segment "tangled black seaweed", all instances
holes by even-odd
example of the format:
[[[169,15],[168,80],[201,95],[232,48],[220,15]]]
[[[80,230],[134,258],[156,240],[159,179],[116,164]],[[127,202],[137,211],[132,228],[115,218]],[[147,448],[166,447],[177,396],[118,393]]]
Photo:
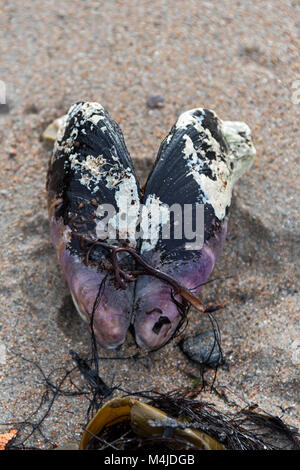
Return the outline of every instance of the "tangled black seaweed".
[[[64,369],[62,375],[55,381],[52,377],[53,371],[47,375],[38,363],[30,360],[15,352],[10,351],[35,366],[41,374],[45,388],[38,406],[24,421],[5,423],[0,423],[18,428],[18,434],[5,448],[10,449],[38,449],[25,445],[37,432],[49,448],[54,448],[58,445],[50,441],[43,432],[43,425],[50,414],[55,401],[63,396],[73,398],[84,396],[88,403],[86,415],[87,424],[100,407],[117,392],[119,396],[135,396],[164,411],[171,417],[183,419],[185,426],[200,430],[224,445],[226,449],[241,450],[252,450],[259,449],[270,450],[284,448],[300,449],[297,430],[288,426],[279,418],[257,410],[249,404],[241,410],[236,403],[229,403],[223,391],[220,393],[215,386],[218,364],[214,369],[214,375],[210,390],[222,397],[226,403],[235,408],[235,413],[225,413],[220,411],[210,403],[194,399],[208,386],[203,375],[216,344],[220,350],[222,364],[223,358],[219,325],[211,313],[222,307],[210,307],[204,308],[193,294],[180,285],[170,276],[152,267],[134,250],[125,246],[120,247],[84,238],[86,251],[84,255],[87,263],[94,247],[99,246],[109,251],[112,265],[100,284],[92,309],[90,322],[91,340],[91,357],[86,359],[74,351],[69,351],[75,365],[68,370]],[[100,301],[105,283],[112,274],[121,288],[126,288],[126,283],[134,281],[138,275],[153,275],[171,285],[171,297],[181,313],[181,321],[170,341],[182,331],[182,327],[187,324],[187,312],[192,304],[199,311],[207,314],[214,334],[214,343],[206,363],[200,366],[200,386],[181,391],[175,390],[168,393],[160,393],[155,390],[132,392],[115,384],[107,385],[101,376],[99,368],[99,360],[139,360],[151,355],[154,351],[124,356],[103,357],[99,356],[93,325],[95,312]],[[109,448],[117,450],[146,450],[158,445],[163,449],[174,449],[175,440],[168,426],[158,443],[156,437],[146,438],[137,437],[127,425],[117,425],[106,430],[104,436],[92,436],[90,447],[102,450]],[[144,269],[126,272],[120,268],[117,254],[125,251]],[[78,384],[78,372],[82,375],[83,383]],[[178,299],[178,293],[182,297],[182,303]]]
[[[215,328],[215,321],[211,315],[211,313],[224,307],[221,305],[204,307],[196,296],[189,290],[180,284],[175,278],[164,272],[152,266],[144,260],[142,256],[133,248],[126,246],[121,246],[115,245],[88,237],[86,232],[77,232],[73,230],[71,236],[79,237],[82,250],[82,255],[87,266],[94,248],[99,247],[109,252],[111,259],[111,273],[113,273],[117,286],[123,289],[127,289],[127,283],[136,281],[138,276],[143,275],[148,275],[153,276],[167,283],[172,287],[171,294],[171,299],[176,305],[181,316],[181,320],[173,334],[165,344],[158,349],[164,346],[180,333],[182,328],[187,322],[187,315],[191,305],[198,311],[202,313],[207,313],[212,324],[213,330],[215,334],[215,339],[221,351],[220,337],[218,328]],[[126,271],[120,268],[118,258],[118,254],[123,252],[130,255],[135,261],[142,270],[138,270]],[[95,309],[99,302],[99,297],[102,286],[100,286],[99,291],[94,304],[92,314],[92,319],[94,314]],[[175,296],[180,296],[182,301],[177,300]],[[200,284],[205,285],[206,283]]]
[[[205,388],[205,383],[182,390],[174,390],[167,393],[161,393],[156,390],[150,390],[135,392],[114,384],[110,386],[106,384],[99,372],[99,360],[137,360],[153,353],[149,352],[143,355],[137,354],[126,356],[100,357],[94,348],[92,339],[92,358],[85,359],[75,352],[70,350],[70,355],[76,365],[68,370],[64,369],[60,377],[55,380],[51,378],[54,370],[47,375],[38,363],[24,357],[14,351],[10,352],[37,368],[42,377],[45,388],[38,406],[24,421],[5,423],[1,423],[18,429],[18,435],[6,445],[6,450],[23,449],[34,449],[39,450],[39,448],[26,445],[30,438],[38,433],[48,448],[54,448],[58,445],[47,438],[43,429],[46,420],[50,415],[53,406],[56,400],[63,396],[75,399],[80,396],[84,396],[89,404],[86,413],[86,424],[84,428],[102,405],[117,392],[118,396],[124,397],[129,396],[139,398],[151,405],[167,413],[169,417],[177,418],[187,428],[192,428],[203,432],[230,450],[259,450],[300,449],[299,433],[296,429],[285,424],[281,418],[269,414],[255,406],[247,403],[243,409],[234,401],[228,399],[226,393],[227,387],[218,388],[212,385],[211,392],[219,396],[235,412],[222,412],[210,403],[197,398]],[[106,429],[104,435],[95,436],[91,439],[89,447],[104,450],[110,448],[117,450],[148,450],[157,444],[161,450],[175,449],[179,438],[173,438],[173,432],[177,427],[171,429],[167,426],[158,443],[156,437],[144,438],[136,436],[128,425],[117,426]],[[79,385],[78,373],[80,373],[83,380]]]
[[[63,376],[55,383],[51,378],[51,374],[46,375],[40,365],[12,351],[14,354],[18,355],[24,360],[31,363],[38,369],[42,376],[45,384],[45,389],[38,406],[28,418],[21,422],[3,423],[17,427],[20,435],[29,427],[29,430],[23,439],[18,441],[18,436],[9,443],[8,449],[28,449],[25,444],[35,433],[39,433],[46,443],[53,447],[54,445],[45,435],[42,429],[42,425],[49,415],[55,402],[60,396],[75,397],[82,395],[88,399],[88,405],[86,413],[88,423],[97,410],[102,406],[105,400],[112,396],[115,391],[121,392],[131,396],[131,392],[118,386],[108,386],[100,376],[99,367],[99,360],[111,359],[120,360],[138,360],[151,355],[154,351],[146,352],[142,354],[138,352],[130,356],[99,357],[98,348],[94,330],[94,315],[101,298],[105,283],[110,275],[114,275],[121,288],[127,288],[123,281],[132,282],[135,276],[145,274],[155,276],[172,285],[171,297],[181,314],[181,320],[174,334],[168,341],[169,342],[175,337],[182,333],[183,326],[187,327],[187,314],[191,305],[182,293],[195,299],[194,303],[198,304],[198,310],[207,313],[213,329],[215,341],[221,350],[221,339],[218,325],[211,313],[221,307],[209,307],[205,309],[191,293],[181,286],[170,276],[152,267],[133,249],[111,245],[101,242],[85,240],[88,245],[84,255],[87,263],[92,250],[96,245],[111,251],[112,269],[107,272],[100,285],[92,309],[90,322],[91,342],[91,359],[84,359],[74,351],[70,351],[70,355],[76,365],[69,370],[65,370]],[[120,269],[117,256],[118,252],[128,252],[143,267],[144,271],[137,271],[126,273]],[[72,379],[72,375],[79,371],[84,380],[84,387],[78,386]],[[205,363],[201,368],[201,376],[204,388],[206,384],[204,378]],[[149,393],[154,395],[158,392],[151,391],[140,394],[150,397]],[[48,405],[46,409],[39,417],[39,414],[46,402]],[[182,302],[175,298],[179,291],[182,298]],[[212,388],[216,377],[218,367],[216,365]],[[63,388],[68,379],[70,388]]]
[[[204,307],[200,301],[193,293],[193,291],[208,283],[215,281],[216,279],[209,280],[189,290],[183,286],[172,276],[150,265],[137,250],[129,246],[125,240],[121,241],[118,245],[110,244],[105,241],[98,240],[90,234],[90,227],[94,225],[95,213],[88,218],[70,213],[68,219],[68,223],[72,234],[73,240],[79,240],[80,251],[80,255],[87,266],[91,263],[96,262],[92,258],[93,251],[98,247],[108,252],[110,259],[110,267],[105,266],[115,281],[117,288],[126,289],[128,283],[136,281],[138,276],[146,275],[155,277],[171,286],[171,299],[176,306],[180,315],[180,320],[175,330],[166,343],[156,349],[158,350],[165,346],[178,336],[183,333],[188,323],[188,313],[192,305],[198,312],[207,314],[212,327],[214,338],[214,343],[206,362],[202,368],[208,365],[216,344],[220,353],[220,363],[222,363],[224,358],[221,345],[221,337],[219,328],[217,322],[212,313],[223,308],[223,305],[217,305]],[[133,258],[136,264],[138,269],[132,270],[124,270],[120,266],[118,254],[125,253]],[[93,350],[95,351],[97,348],[93,327],[93,321],[95,309],[99,302],[103,282],[102,282],[95,300],[91,314],[91,320],[90,324],[92,335]],[[154,333],[159,331],[164,321],[169,322],[169,318],[161,316],[153,328]],[[99,259],[96,264],[102,265]],[[108,279],[106,275],[104,282]],[[215,374],[216,374],[218,366],[217,364]]]
[[[220,411],[212,405],[203,401],[194,399],[191,388],[183,391],[176,390],[166,394],[159,393],[155,391],[131,393],[131,396],[145,399],[147,403],[168,414],[174,421],[165,424],[165,430],[162,436],[141,437],[136,435],[131,428],[130,423],[125,423],[107,428],[99,435],[90,440],[89,448],[104,450],[112,446],[117,450],[148,450],[155,446],[156,450],[178,450],[178,437],[175,438],[174,433],[175,429],[188,428],[197,430],[206,434],[214,439],[228,450],[282,450],[286,448],[300,449],[299,436],[297,431],[283,423],[281,419],[268,414],[257,407],[249,405],[232,413],[225,413]],[[186,448],[187,443],[183,441],[183,448]],[[190,445],[191,449],[198,449]],[[162,421],[159,426],[164,426]]]
[[[118,396],[129,396],[139,398],[151,405],[167,413],[169,417],[181,420],[179,426],[196,429],[210,436],[227,449],[234,450],[259,450],[300,449],[299,434],[297,430],[285,424],[281,418],[269,414],[255,406],[248,404],[242,408],[232,401],[228,401],[223,386],[221,392],[214,388],[214,392],[223,398],[226,404],[234,408],[234,412],[222,412],[209,402],[195,399],[202,392],[198,387],[175,390],[168,393],[160,393],[155,390],[133,392],[118,386],[108,386],[94,368],[93,360],[84,359],[73,351],[69,352],[77,366],[63,372],[62,376],[55,381],[51,379],[51,373],[47,375],[38,363],[25,358],[16,352],[10,351],[35,366],[42,376],[45,387],[40,403],[30,416],[21,422],[1,423],[18,429],[18,436],[7,445],[6,450],[23,449],[40,449],[36,447],[26,446],[26,442],[36,433],[41,436],[48,448],[55,448],[57,444],[50,441],[45,435],[42,428],[56,400],[63,396],[71,398],[75,398],[81,395],[85,396],[89,404],[87,412],[87,423],[94,414],[114,392],[118,392]],[[104,450],[110,448],[117,450],[148,450],[157,444],[161,450],[174,449],[178,443],[178,439],[173,438],[173,433],[176,428],[176,424],[166,426],[165,430],[158,443],[156,437],[144,438],[136,436],[128,424],[108,427],[104,433],[91,439],[89,447]],[[75,378],[79,371],[84,380],[82,385],[75,384]],[[137,359],[133,356],[126,358],[113,357],[109,359]],[[39,416],[39,413],[47,402],[46,410]],[[20,438],[29,427],[29,431],[24,437]],[[108,359],[97,357],[97,360]]]

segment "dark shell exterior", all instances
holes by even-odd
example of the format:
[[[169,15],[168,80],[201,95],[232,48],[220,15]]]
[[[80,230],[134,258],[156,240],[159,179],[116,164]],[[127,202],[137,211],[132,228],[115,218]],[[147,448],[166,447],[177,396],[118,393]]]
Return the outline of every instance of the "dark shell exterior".
[[[108,348],[115,348],[123,342],[130,324],[134,326],[136,341],[140,346],[151,349],[159,348],[172,337],[182,319],[181,298],[168,283],[149,275],[140,275],[136,282],[127,283],[126,290],[116,284],[109,251],[99,246],[94,246],[86,258],[87,249],[84,238],[87,233],[90,241],[99,242],[97,227],[99,219],[98,207],[104,204],[111,204],[121,213],[126,213],[124,199],[130,202],[133,229],[143,222],[143,218],[139,218],[142,204],[154,212],[177,203],[181,208],[202,204],[204,209],[204,238],[201,243],[191,246],[190,241],[185,235],[178,239],[163,239],[161,235],[165,221],[151,221],[151,235],[148,239],[136,241],[135,232],[123,234],[121,225],[118,238],[108,242],[118,247],[123,244],[134,249],[152,266],[170,275],[194,294],[198,293],[202,284],[206,282],[224,245],[233,183],[251,163],[255,152],[251,142],[249,127],[242,123],[222,122],[212,111],[199,108],[183,113],[162,143],[153,169],[149,177],[142,196],[121,131],[100,104],[80,102],[72,106],[59,132],[49,166],[47,186],[51,234],[57,253],[59,262],[70,288],[74,302],[81,316],[90,322],[92,318],[96,338],[101,345]],[[126,252],[120,256],[120,267],[129,272],[139,267]],[[171,233],[176,229],[174,219],[169,218]],[[195,227],[195,212],[191,212],[191,220]],[[112,216],[110,224],[116,223]]]
[[[49,213],[51,234],[57,253],[59,262],[70,288],[75,305],[83,318],[90,322],[94,304],[102,286],[99,302],[94,313],[93,325],[97,339],[106,348],[115,348],[124,341],[129,326],[133,302],[134,285],[129,285],[126,291],[116,287],[113,276],[110,271],[111,265],[107,252],[100,247],[93,249],[92,261],[87,267],[84,262],[85,251],[82,247],[82,240],[76,234],[87,232],[92,239],[96,240],[97,209],[100,204],[107,203],[117,205],[120,187],[125,181],[135,201],[139,199],[139,186],[133,171],[132,163],[124,142],[121,130],[98,103],[78,103],[70,108],[65,124],[60,130],[49,167],[47,184]],[[131,266],[132,262],[129,258],[125,263]]]

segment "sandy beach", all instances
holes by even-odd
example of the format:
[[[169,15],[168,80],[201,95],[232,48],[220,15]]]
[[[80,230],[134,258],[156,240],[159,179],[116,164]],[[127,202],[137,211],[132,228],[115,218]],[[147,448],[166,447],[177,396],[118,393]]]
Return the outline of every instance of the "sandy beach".
[[[161,142],[182,111],[201,106],[214,110],[222,119],[245,121],[251,128],[257,153],[252,169],[235,185],[226,246],[212,276],[222,279],[203,287],[200,298],[204,303],[225,304],[225,308],[215,313],[221,332],[226,364],[219,369],[216,384],[231,391],[238,401],[258,404],[267,411],[283,418],[287,424],[299,426],[300,307],[299,286],[299,161],[300,75],[300,5],[297,1],[273,0],[208,2],[203,0],[177,1],[156,0],[100,1],[29,1],[11,0],[2,2],[0,21],[0,80],[5,83],[7,106],[0,108],[0,241],[0,422],[22,421],[35,409],[44,389],[43,379],[36,367],[16,356],[14,352],[38,363],[46,373],[71,365],[70,348],[84,356],[90,354],[90,337],[86,327],[76,312],[50,240],[46,199],[45,181],[51,149],[40,137],[48,124],[65,113],[73,102],[81,100],[101,102],[121,127],[140,179],[145,181]],[[209,320],[192,310],[185,332],[161,350],[140,361],[103,359],[99,367],[107,384],[116,383],[130,390],[154,389],[165,391],[192,384],[189,374],[199,375],[197,367],[184,356],[178,345],[181,338],[210,329]],[[87,400],[81,397],[59,397],[42,427],[49,444],[38,433],[26,443],[44,448],[69,439],[79,439],[86,416]],[[100,351],[101,356],[126,355],[136,351],[133,338],[128,334],[128,339],[118,352]],[[151,109],[147,100],[156,94],[164,98],[163,106]],[[221,400],[208,390],[202,396],[217,404]],[[7,428],[0,424],[0,432]]]

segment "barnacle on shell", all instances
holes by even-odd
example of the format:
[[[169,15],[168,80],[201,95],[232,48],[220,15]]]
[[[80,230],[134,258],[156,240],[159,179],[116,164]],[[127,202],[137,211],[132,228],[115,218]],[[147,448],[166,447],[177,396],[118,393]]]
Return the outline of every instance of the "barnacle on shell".
[[[112,349],[123,343],[131,322],[134,328],[136,340],[140,346],[151,349],[159,348],[170,339],[182,321],[184,307],[189,294],[196,295],[208,278],[223,247],[226,236],[228,215],[234,182],[251,166],[255,153],[249,128],[245,123],[220,120],[213,111],[197,108],[182,114],[161,144],[155,164],[142,194],[121,130],[99,103],[80,102],[73,105],[60,123],[52,157],[49,164],[47,184],[51,234],[60,265],[67,281],[78,312],[92,326],[99,344]],[[179,225],[166,209],[174,206],[183,210],[188,206],[202,205],[204,213],[203,237],[200,242],[193,245],[183,229],[180,237],[162,237],[162,231],[166,223],[173,234]],[[99,226],[104,205],[113,206],[124,219],[113,214],[109,219],[109,227],[115,228],[117,236],[109,239],[99,236]],[[145,225],[144,210],[152,213],[150,234],[147,238],[137,239],[136,231]],[[192,226],[196,216],[192,209],[190,214]]]

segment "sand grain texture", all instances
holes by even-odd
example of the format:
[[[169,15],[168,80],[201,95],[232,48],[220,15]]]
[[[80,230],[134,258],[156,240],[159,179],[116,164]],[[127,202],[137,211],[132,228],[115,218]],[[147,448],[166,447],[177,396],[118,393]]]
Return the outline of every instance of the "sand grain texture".
[[[225,0],[221,2],[199,1],[115,1],[105,2],[70,0],[65,2],[12,0],[2,3],[0,21],[0,79],[6,82],[9,114],[0,114],[0,208],[1,212],[0,233],[1,246],[0,301],[1,316],[0,343],[6,350],[6,360],[0,361],[0,392],[1,422],[24,419],[34,409],[43,389],[42,378],[36,369],[10,353],[12,349],[37,362],[47,371],[68,364],[70,348],[84,355],[89,352],[89,334],[76,314],[50,242],[46,206],[45,179],[50,152],[40,137],[46,126],[65,112],[72,103],[79,100],[100,101],[122,128],[130,152],[136,163],[139,176],[144,180],[162,140],[181,111],[200,106],[211,108],[224,120],[245,120],[252,129],[257,155],[253,168],[238,183],[235,189],[227,244],[213,276],[235,276],[206,286],[202,292],[203,302],[226,303],[226,309],[216,313],[221,329],[224,349],[229,367],[220,369],[217,381],[252,403],[258,403],[268,411],[283,416],[288,423],[296,425],[299,402],[299,285],[299,130],[300,105],[292,102],[292,82],[300,78],[300,2],[287,0],[249,1]],[[182,354],[176,340],[147,360],[136,362],[102,361],[101,371],[107,382],[115,381],[129,388],[170,390],[191,383],[182,370],[197,373],[197,369]],[[53,442],[78,437],[85,419],[86,401],[80,398],[60,398],[43,426],[44,433]],[[193,312],[186,333],[206,331],[209,326],[207,320]],[[156,94],[164,97],[164,107],[149,109],[146,100]],[[45,445],[37,435],[30,444]],[[126,355],[131,342],[120,351]],[[208,394],[210,400],[218,399]]]

